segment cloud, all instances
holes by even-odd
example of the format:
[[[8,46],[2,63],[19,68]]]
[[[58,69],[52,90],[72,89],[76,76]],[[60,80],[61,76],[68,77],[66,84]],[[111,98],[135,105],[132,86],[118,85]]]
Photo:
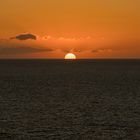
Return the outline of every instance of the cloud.
[[[35,40],[38,38],[34,35],[32,34],[21,34],[14,37],[9,38],[11,39],[14,39],[21,40],[21,41],[30,39]]]
[[[95,49],[90,52],[94,53],[98,53],[107,52],[111,52],[113,50],[111,49]]]
[[[25,44],[18,42],[17,42],[10,40],[0,40],[0,55],[8,55],[23,54],[33,53],[44,52],[49,52],[53,51],[53,49],[46,47],[41,46],[43,45],[35,44],[29,44],[25,43],[27,44],[23,43]]]
[[[65,53],[68,53],[72,50],[66,49],[61,49],[61,51]]]
[[[49,52],[54,50],[48,48],[44,49],[40,48],[26,47],[2,47],[4,48],[0,48],[0,54],[3,55],[7,55],[22,54],[32,53],[45,52]]]

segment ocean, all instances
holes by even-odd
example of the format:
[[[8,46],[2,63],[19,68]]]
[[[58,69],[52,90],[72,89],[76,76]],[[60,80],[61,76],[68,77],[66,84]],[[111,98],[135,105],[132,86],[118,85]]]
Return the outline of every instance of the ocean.
[[[0,60],[0,140],[75,140],[140,140],[140,60],[132,59],[123,59],[117,60],[113,59],[89,60],[51,60],[43,59],[45,60],[32,59],[10,60]]]

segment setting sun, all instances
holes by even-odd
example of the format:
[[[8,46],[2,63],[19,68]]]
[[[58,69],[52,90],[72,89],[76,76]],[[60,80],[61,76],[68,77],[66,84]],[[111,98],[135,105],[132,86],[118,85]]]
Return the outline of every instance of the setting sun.
[[[76,59],[76,55],[72,53],[69,53],[65,55],[65,59]]]

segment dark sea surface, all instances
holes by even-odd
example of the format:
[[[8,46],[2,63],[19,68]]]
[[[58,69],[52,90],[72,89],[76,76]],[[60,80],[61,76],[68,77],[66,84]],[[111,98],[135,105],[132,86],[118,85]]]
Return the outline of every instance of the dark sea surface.
[[[72,61],[64,60],[0,60],[0,140],[140,140],[140,60],[76,60]]]

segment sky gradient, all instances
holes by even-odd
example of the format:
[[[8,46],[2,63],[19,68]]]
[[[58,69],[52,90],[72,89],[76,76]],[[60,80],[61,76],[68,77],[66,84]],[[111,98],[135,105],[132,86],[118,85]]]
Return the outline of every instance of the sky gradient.
[[[1,0],[0,5],[0,58],[64,58],[65,53],[71,52],[77,55],[78,58],[140,58],[140,0],[72,0],[29,0],[31,1],[23,0]],[[20,39],[22,35],[23,39]]]

